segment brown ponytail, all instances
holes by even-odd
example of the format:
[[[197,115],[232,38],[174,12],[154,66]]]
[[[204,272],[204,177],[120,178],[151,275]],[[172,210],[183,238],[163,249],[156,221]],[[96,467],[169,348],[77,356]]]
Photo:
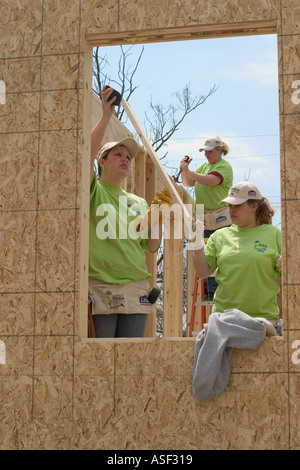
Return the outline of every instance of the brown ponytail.
[[[275,210],[271,207],[270,203],[267,198],[263,197],[262,200],[257,200],[251,199],[247,201],[249,205],[253,203],[257,203],[258,205],[256,212],[256,220],[259,225],[268,224],[272,224],[272,218],[275,213]]]

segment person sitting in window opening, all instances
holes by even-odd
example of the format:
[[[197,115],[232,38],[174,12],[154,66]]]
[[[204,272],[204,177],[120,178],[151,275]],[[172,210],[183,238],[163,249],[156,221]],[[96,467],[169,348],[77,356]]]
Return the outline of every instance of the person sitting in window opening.
[[[210,236],[205,247],[203,241],[193,248],[195,270],[201,279],[206,277],[217,269],[216,278],[218,285],[214,298],[212,313],[219,312],[236,308],[253,317],[263,317],[276,326],[280,313],[277,297],[280,291],[281,234],[280,230],[272,224],[272,217],[275,211],[270,205],[268,199],[262,196],[258,188],[248,181],[235,184],[230,189],[227,197],[221,201],[220,205],[228,203],[232,225],[216,231]],[[199,223],[198,230],[202,230],[201,226]]]
[[[95,337],[143,337],[147,319],[147,314],[155,312],[154,305],[148,301],[149,287],[148,280],[151,276],[146,267],[146,251],[154,252],[158,249],[161,240],[160,227],[161,218],[150,218],[145,237],[138,233],[136,221],[141,220],[143,215],[150,210],[145,199],[124,191],[121,186],[130,173],[131,163],[139,151],[138,143],[131,136],[116,142],[108,142],[100,149],[106,129],[113,114],[115,97],[108,101],[114,89],[103,87],[102,94],[103,115],[94,128],[91,135],[90,224],[89,267],[89,297],[92,301],[92,315],[95,333]],[[156,193],[155,205],[167,204],[171,205],[171,195],[166,191],[167,197],[161,192]],[[97,156],[100,176],[98,181],[93,167]]]
[[[219,201],[226,196],[233,182],[233,172],[230,163],[221,157],[227,155],[229,151],[229,146],[217,136],[206,140],[204,145],[199,150],[200,152],[205,151],[206,162],[197,167],[195,171],[188,170],[192,159],[187,162],[186,156],[181,160],[180,165],[182,172],[182,182],[185,187],[195,187],[195,194],[196,204],[202,204],[204,207],[204,222],[205,226],[204,237],[208,238],[218,229],[231,224],[228,207],[227,205],[220,210]],[[212,300],[217,287],[217,283],[214,277],[212,276],[205,280],[205,292],[203,300]]]

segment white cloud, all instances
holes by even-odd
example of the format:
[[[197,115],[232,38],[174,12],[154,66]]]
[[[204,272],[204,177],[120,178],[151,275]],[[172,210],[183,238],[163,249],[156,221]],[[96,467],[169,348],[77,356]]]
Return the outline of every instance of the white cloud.
[[[256,63],[252,62],[246,62],[238,64],[236,67],[219,70],[217,74],[220,80],[223,77],[230,80],[234,82],[250,82],[254,83],[258,86],[278,86],[278,77],[277,60],[270,60],[269,55],[266,59]]]

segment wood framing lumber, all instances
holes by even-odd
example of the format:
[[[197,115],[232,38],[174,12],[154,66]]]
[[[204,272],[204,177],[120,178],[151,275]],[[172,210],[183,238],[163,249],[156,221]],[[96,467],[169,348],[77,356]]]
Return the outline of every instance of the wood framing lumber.
[[[186,230],[185,234],[189,234],[191,229],[191,221],[192,217],[185,206],[169,176],[166,172],[157,155],[155,151],[147,137],[142,127],[136,117],[132,109],[129,104],[126,100],[122,99],[121,103],[124,109],[140,138],[152,161],[156,168],[162,180],[168,188],[172,196],[175,200],[181,207],[183,211],[184,223]]]

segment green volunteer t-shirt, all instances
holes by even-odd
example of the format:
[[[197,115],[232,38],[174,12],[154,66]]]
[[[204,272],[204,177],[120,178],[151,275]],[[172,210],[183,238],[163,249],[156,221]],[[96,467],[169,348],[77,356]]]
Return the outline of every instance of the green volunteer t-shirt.
[[[213,186],[206,186],[195,182],[195,194],[196,204],[204,204],[204,209],[209,211],[214,210],[220,209],[219,202],[223,199],[227,197],[229,190],[232,185],[233,181],[233,173],[232,168],[229,162],[221,158],[217,163],[213,164],[206,162],[200,166],[196,168],[195,172],[201,174],[205,175],[212,174],[216,173],[222,176],[222,181],[219,185]]]
[[[214,270],[218,268],[216,278],[218,285],[214,298],[213,312],[222,312],[226,310],[236,308],[252,316],[262,316],[268,319],[277,318],[279,314],[279,309],[277,303],[277,295],[280,289],[277,283],[277,277],[281,277],[281,272],[276,266],[276,253],[281,254],[281,231],[272,225],[265,224],[255,228],[241,228],[235,225],[219,229],[211,235],[205,248],[205,253],[208,265]]]
[[[107,283],[120,284],[146,279],[152,277],[146,268],[145,249],[147,252],[147,239],[137,236],[134,229],[134,220],[147,211],[148,206],[145,200],[118,187],[112,186],[97,180],[95,173],[90,192],[90,218],[89,249],[89,276]]]

